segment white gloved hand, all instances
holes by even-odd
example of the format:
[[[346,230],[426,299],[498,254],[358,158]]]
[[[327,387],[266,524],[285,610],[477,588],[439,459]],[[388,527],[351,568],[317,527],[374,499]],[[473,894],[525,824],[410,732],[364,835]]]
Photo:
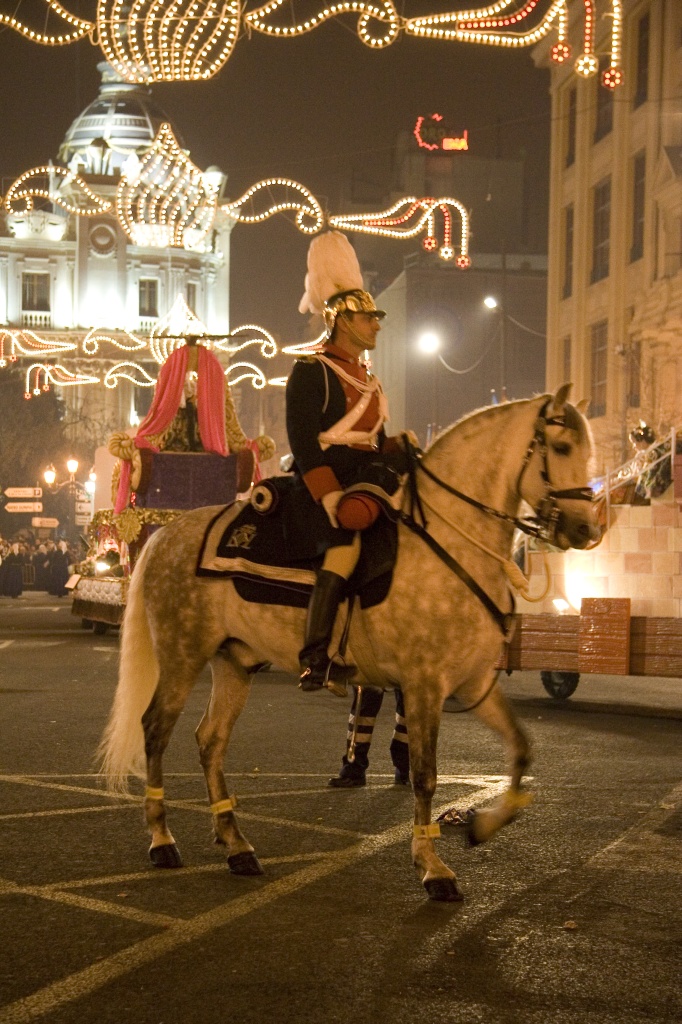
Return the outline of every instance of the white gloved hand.
[[[344,492],[341,490],[335,490],[326,494],[321,498],[321,502],[330,521],[331,525],[335,528],[339,527],[337,516],[337,509]]]

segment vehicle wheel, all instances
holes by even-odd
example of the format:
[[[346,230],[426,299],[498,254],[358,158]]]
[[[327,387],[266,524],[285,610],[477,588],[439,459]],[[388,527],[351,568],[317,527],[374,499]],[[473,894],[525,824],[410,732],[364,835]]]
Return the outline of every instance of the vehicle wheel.
[[[81,618],[81,627],[84,629],[93,629],[93,621],[86,618]]]
[[[94,623],[93,630],[95,635],[104,635],[108,632],[109,625],[108,623],[96,621]]]
[[[542,684],[546,691],[552,698],[561,700],[569,698],[576,691],[580,678],[580,674],[576,672],[565,672],[541,671],[541,678]]]

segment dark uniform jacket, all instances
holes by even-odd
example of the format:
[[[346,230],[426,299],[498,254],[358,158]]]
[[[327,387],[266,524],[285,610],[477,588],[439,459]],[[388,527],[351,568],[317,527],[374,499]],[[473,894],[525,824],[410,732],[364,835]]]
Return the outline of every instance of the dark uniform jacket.
[[[351,543],[352,531],[332,528],[326,515],[319,503],[323,496],[364,480],[373,480],[387,465],[399,470],[402,459],[402,448],[396,439],[387,437],[382,426],[377,436],[377,446],[334,444],[323,450],[317,435],[335,426],[362,396],[351,384],[341,380],[333,370],[314,357],[303,357],[295,362],[287,383],[286,394],[286,426],[296,470],[316,504],[308,501],[308,525],[324,543],[325,547]],[[342,350],[328,344],[323,354],[337,361],[344,371],[364,382],[370,379],[365,369],[356,363]],[[372,430],[379,416],[379,398],[374,395],[362,417],[354,426],[352,430]]]

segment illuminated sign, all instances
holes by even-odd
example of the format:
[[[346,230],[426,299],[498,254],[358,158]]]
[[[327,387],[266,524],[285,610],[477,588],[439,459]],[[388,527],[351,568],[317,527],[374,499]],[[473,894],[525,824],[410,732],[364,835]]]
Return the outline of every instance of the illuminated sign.
[[[414,135],[420,147],[432,151],[440,150],[447,151],[465,151],[469,149],[468,140],[468,130],[464,130],[461,136],[454,135],[449,127],[444,124],[442,115],[435,113],[427,117],[419,116],[413,130]]]

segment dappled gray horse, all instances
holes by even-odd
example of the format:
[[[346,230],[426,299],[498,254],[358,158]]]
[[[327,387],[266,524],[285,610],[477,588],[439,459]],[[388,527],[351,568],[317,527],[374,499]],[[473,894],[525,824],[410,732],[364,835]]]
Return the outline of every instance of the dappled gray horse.
[[[502,738],[510,763],[510,787],[493,806],[478,812],[471,828],[471,840],[481,842],[515,816],[528,797],[519,786],[529,762],[529,743],[496,681],[496,666],[513,607],[508,577],[512,539],[522,499],[535,511],[532,524],[521,524],[561,548],[586,546],[599,538],[588,483],[592,446],[589,427],[581,411],[567,402],[569,384],[556,393],[476,411],[442,433],[416,463],[413,488],[408,487],[399,526],[397,563],[388,595],[377,607],[353,611],[348,656],[359,668],[359,680],[399,687],[403,691],[415,801],[411,859],[431,899],[461,900],[454,873],[436,854],[431,811],[437,778],[436,747],[444,698],[454,694]],[[205,531],[218,509],[193,510],[163,528],[149,540],[133,573],[123,627],[119,682],[111,715],[101,746],[102,768],[112,789],[125,790],[130,772],[146,778],[145,813],[153,837],[149,856],[157,867],[177,867],[182,863],[166,822],[161,761],[173,729],[200,671],[209,662],[214,680],[209,704],[196,732],[217,841],[227,847],[229,869],[240,874],[262,873],[253,848],[240,830],[224,776],[223,761],[233,726],[244,707],[253,673],[265,662],[296,672],[306,610],[247,602],[238,596],[231,580],[198,578],[194,572]]]

